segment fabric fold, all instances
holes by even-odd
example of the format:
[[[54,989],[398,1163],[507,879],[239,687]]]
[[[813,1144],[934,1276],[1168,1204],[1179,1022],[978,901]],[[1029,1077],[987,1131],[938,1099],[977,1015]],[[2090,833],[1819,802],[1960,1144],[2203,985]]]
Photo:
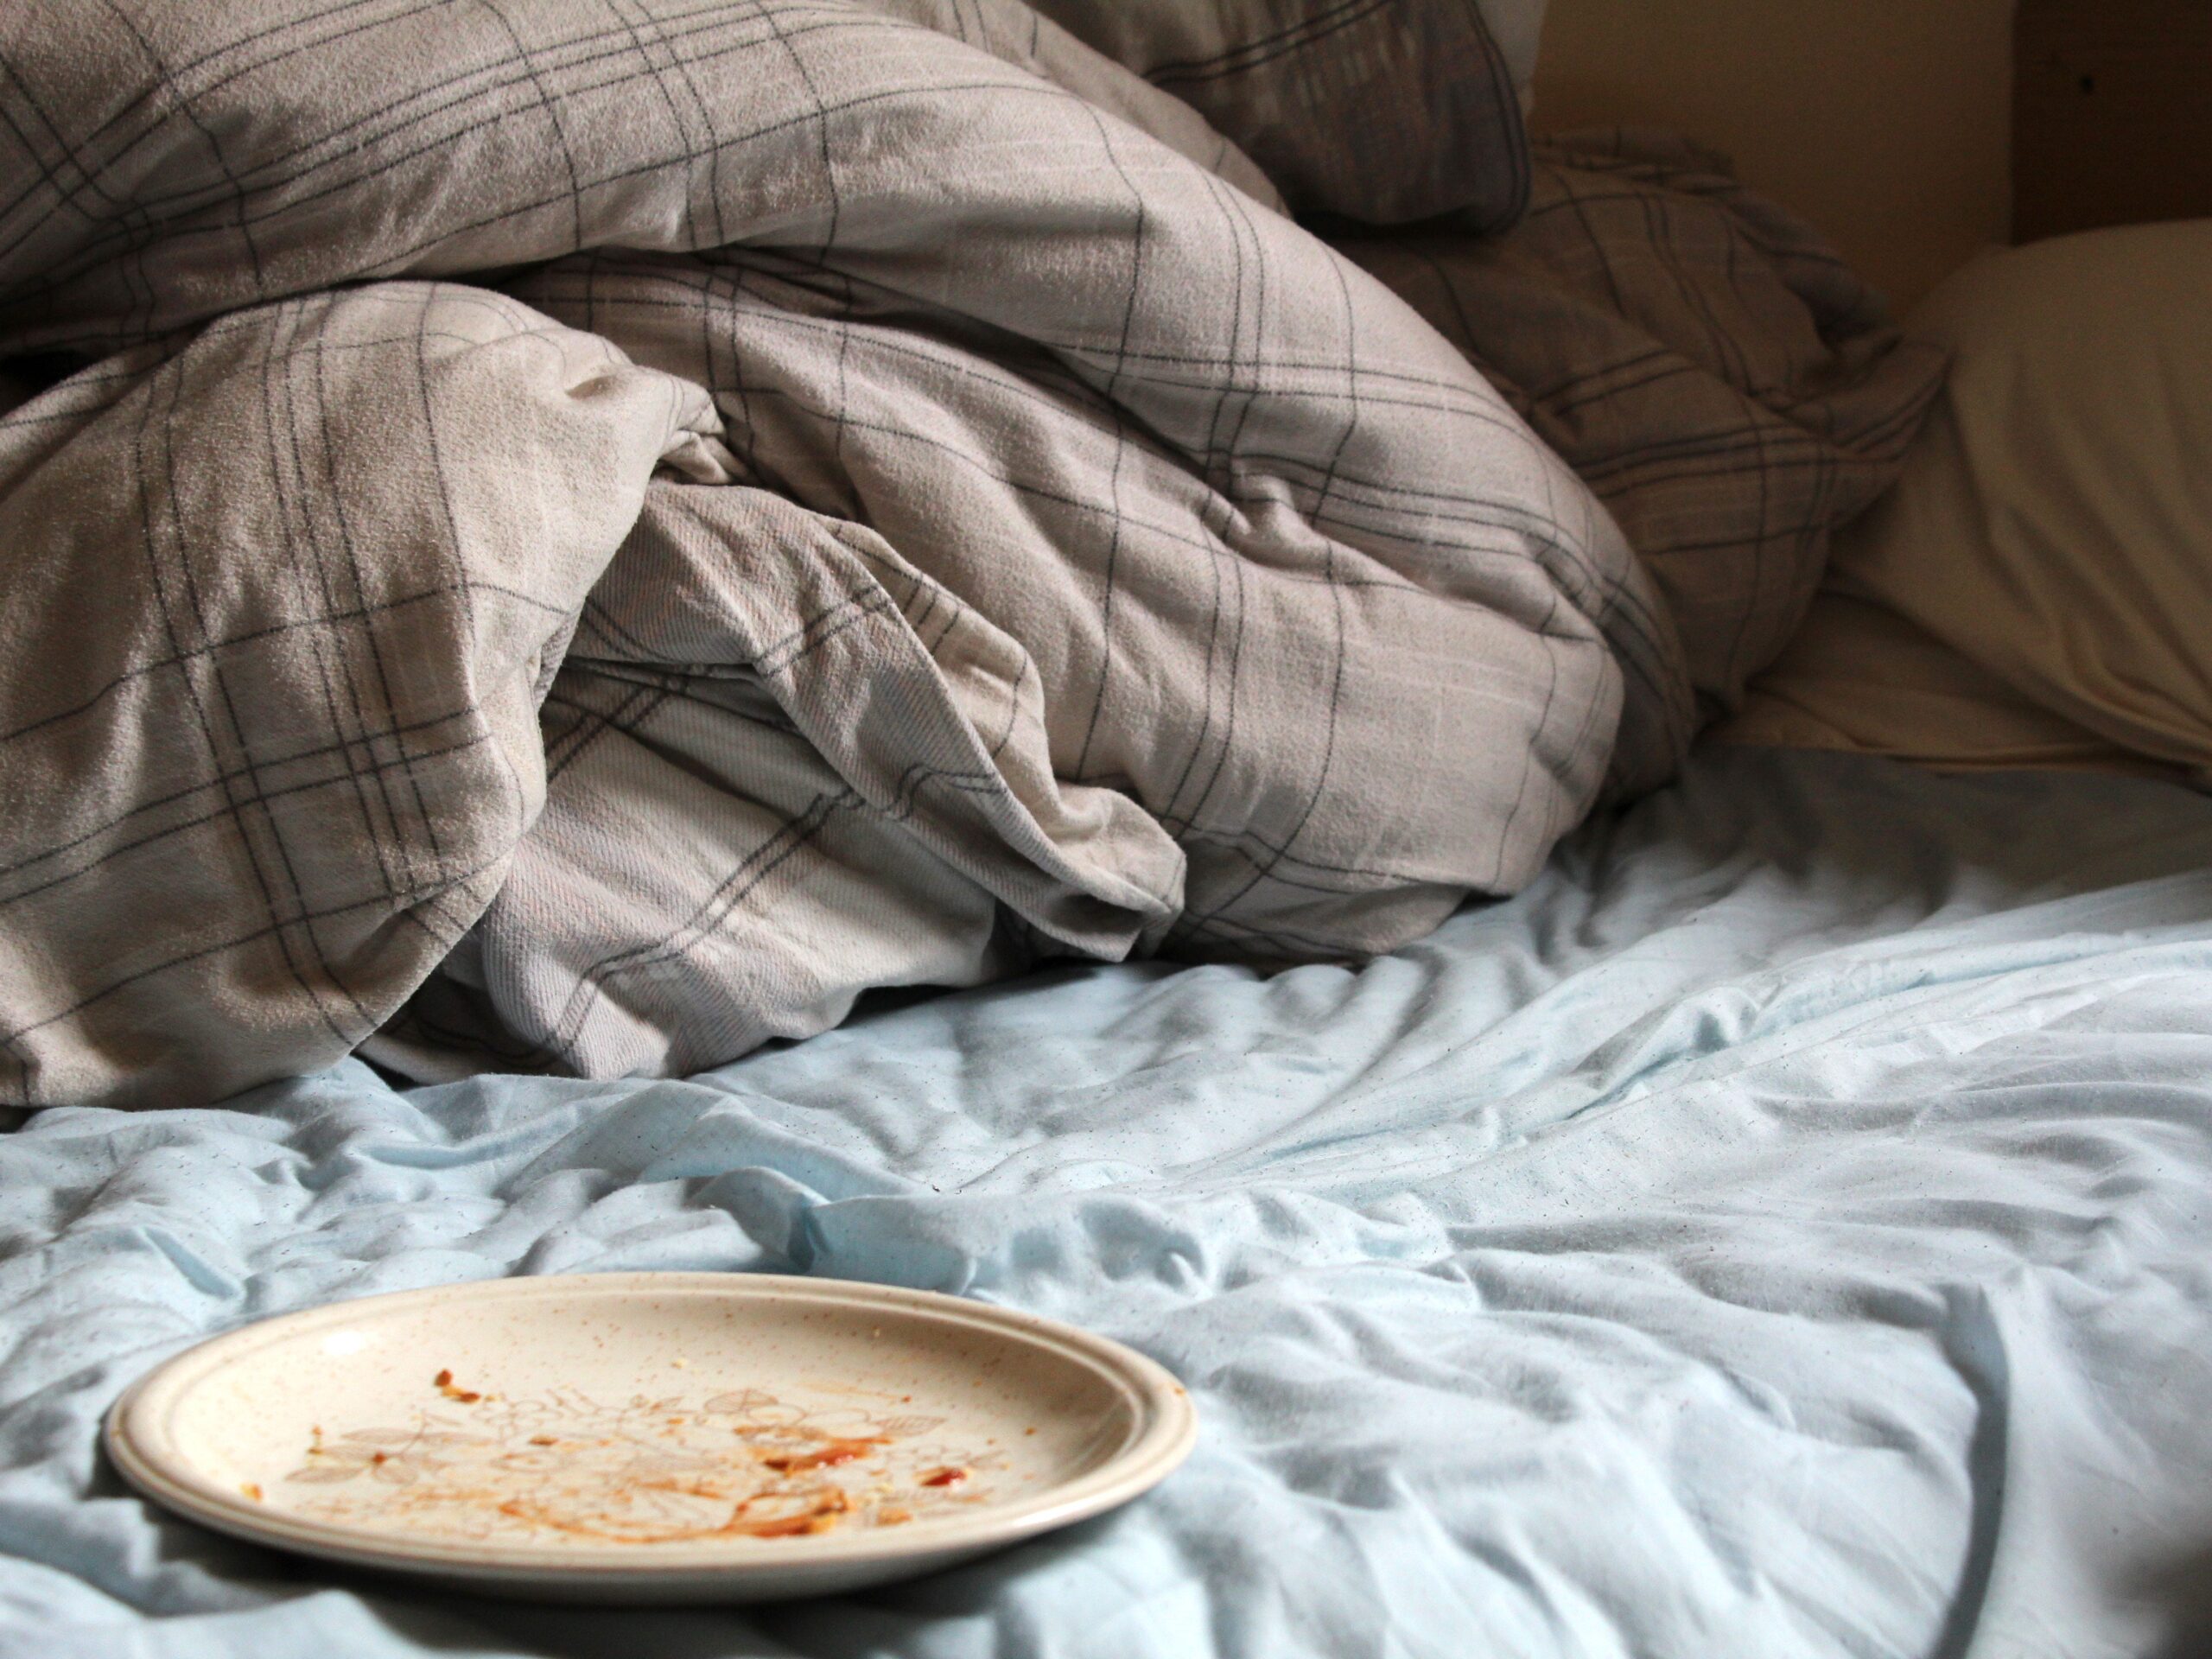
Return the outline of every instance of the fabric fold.
[[[188,1103],[329,1062],[359,1044],[416,1077],[500,1066],[612,1075],[693,1070],[834,1022],[871,986],[976,984],[1046,957],[1164,952],[1270,967],[1389,952],[1472,896],[1516,891],[1612,779],[1644,787],[1669,775],[1693,731],[1692,673],[1668,605],[1606,506],[1430,321],[1283,214],[1249,158],[1190,108],[1007,0],[793,0],[302,4],[121,0],[98,13],[17,8],[0,16],[0,351],[99,359],[0,419],[0,802],[29,804],[0,821],[0,1084],[22,1102]],[[1808,582],[1728,545],[1700,563],[1718,605]],[[1394,50],[1369,66],[1409,100],[1438,63]]]
[[[0,1087],[23,1103],[194,1103],[341,1058],[395,1011],[490,903],[545,798],[538,702],[582,601],[632,526],[656,465],[717,425],[705,395],[501,295],[454,285],[392,283],[234,312],[184,340],[107,359],[0,419],[0,548],[5,549],[0,683]]]

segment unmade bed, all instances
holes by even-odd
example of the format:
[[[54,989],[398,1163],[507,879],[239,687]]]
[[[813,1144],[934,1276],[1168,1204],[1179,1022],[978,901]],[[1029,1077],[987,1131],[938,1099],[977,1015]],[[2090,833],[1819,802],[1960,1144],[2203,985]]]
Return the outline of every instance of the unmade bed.
[[[2212,1647],[2212,221],[2134,226],[1991,254],[1897,326],[1822,240],[1692,141],[1637,130],[1531,142],[1523,123],[1543,6],[844,0],[299,3],[227,12],[134,0],[0,16],[0,1654],[791,1656],[2159,1656]],[[382,1292],[528,1274],[654,1269],[807,1274],[938,1290],[1065,1319],[1135,1346],[1189,1389],[1202,1428],[1190,1462],[1130,1507],[930,1579],[784,1605],[620,1612],[481,1599],[318,1566],[202,1531],[132,1495],[99,1448],[102,1414],[163,1357],[247,1321]]]
[[[867,1012],[841,1030],[682,1083],[485,1079],[400,1093],[358,1065],[195,1112],[48,1111],[0,1145],[5,1401],[0,1582],[13,1650],[52,1655],[2141,1655],[2174,1641],[2212,1539],[2212,802],[2166,784],[2099,778],[1938,779],[1885,760],[1745,751],[1700,758],[1675,788],[1574,836],[1529,890],[1361,971],[1099,967]],[[1081,1321],[1161,1357],[1194,1391],[1204,1435],[1185,1471],[1129,1511],[912,1586],[747,1612],[555,1610],[445,1597],[320,1571],[171,1522],[125,1491],[93,1449],[99,1416],[123,1384],[176,1347],[240,1320],[343,1297],[490,1275],[643,1268],[810,1272],[945,1289]]]

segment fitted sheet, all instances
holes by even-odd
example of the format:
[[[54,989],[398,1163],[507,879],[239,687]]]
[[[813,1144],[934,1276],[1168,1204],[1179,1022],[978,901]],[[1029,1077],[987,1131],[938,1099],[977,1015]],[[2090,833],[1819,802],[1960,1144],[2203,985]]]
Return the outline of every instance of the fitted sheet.
[[[2085,1655],[2185,1651],[2189,1590],[2212,1545],[2212,801],[2146,779],[2025,774],[1946,779],[1856,757],[1730,750],[1697,756],[1677,785],[1570,837],[1535,885],[1362,970],[1087,966],[963,994],[878,1002],[845,1027],[688,1081],[476,1080],[399,1093],[358,1062],[207,1110],[44,1112],[0,1147],[0,1651],[79,1655]],[[126,1493],[95,1450],[99,1415],[128,1382],[186,1344],[244,1320],[343,1297],[504,1274],[651,1268],[804,1271],[946,1289],[1084,1323],[1153,1353],[1190,1384],[1204,1435],[1185,1469],[1128,1510],[929,1580],[809,1604],[665,1613],[541,1608],[394,1590],[169,1522]]]

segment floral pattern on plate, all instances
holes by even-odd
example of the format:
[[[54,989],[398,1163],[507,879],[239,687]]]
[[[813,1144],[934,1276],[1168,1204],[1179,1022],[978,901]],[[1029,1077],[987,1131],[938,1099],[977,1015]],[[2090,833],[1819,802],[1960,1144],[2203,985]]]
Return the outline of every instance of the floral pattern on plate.
[[[425,1384],[426,1401],[405,1424],[315,1433],[299,1465],[284,1477],[286,1488],[346,1489],[283,1493],[286,1507],[321,1519],[476,1541],[519,1538],[640,1545],[813,1535],[842,1528],[898,1526],[990,1499],[986,1477],[1004,1474],[1008,1461],[994,1440],[970,1448],[931,1437],[946,1420],[910,1409],[911,1396],[875,1395],[864,1403],[801,1405],[756,1388],[719,1393],[696,1404],[681,1393],[607,1403],[571,1388],[518,1399],[462,1386],[442,1370]]]

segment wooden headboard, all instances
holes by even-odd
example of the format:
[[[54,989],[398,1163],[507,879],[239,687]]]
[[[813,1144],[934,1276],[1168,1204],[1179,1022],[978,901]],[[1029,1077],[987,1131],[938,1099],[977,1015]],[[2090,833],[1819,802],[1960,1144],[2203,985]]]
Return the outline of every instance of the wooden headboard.
[[[2014,240],[2022,241],[2103,226],[2212,215],[2212,0],[2019,0],[2015,36],[2012,168]]]

